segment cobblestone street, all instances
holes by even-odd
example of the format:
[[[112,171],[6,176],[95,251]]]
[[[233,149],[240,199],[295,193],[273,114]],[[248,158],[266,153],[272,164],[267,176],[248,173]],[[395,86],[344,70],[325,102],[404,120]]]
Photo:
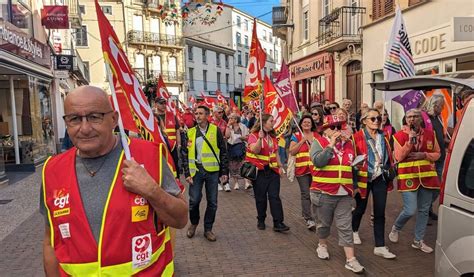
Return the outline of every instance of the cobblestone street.
[[[337,245],[336,232],[333,228],[329,248],[331,257],[329,261],[318,260],[315,250],[317,243],[316,234],[307,230],[301,216],[298,184],[284,179],[281,192],[285,213],[285,221],[292,229],[286,234],[276,233],[271,230],[271,217],[267,217],[267,230],[257,231],[256,224],[254,201],[251,190],[245,191],[220,192],[218,213],[214,230],[217,236],[217,241],[213,243],[207,241],[203,236],[203,227],[200,223],[195,237],[189,240],[186,236],[186,229],[177,231],[176,276],[242,276],[269,275],[300,276],[304,275],[321,276],[349,276],[353,274],[344,268],[344,258],[342,248]],[[1,221],[0,262],[0,276],[43,276],[41,247],[44,222],[38,211],[39,174],[34,174],[0,190],[0,199],[13,199],[10,203],[0,206]],[[356,253],[360,261],[365,267],[367,276],[432,276],[434,267],[434,254],[425,254],[410,247],[414,220],[409,221],[398,244],[393,244],[387,240],[387,245],[398,256],[396,260],[385,260],[373,255],[373,241],[368,216],[364,216],[360,232],[363,244],[356,247]],[[387,211],[387,230],[392,223],[400,208],[400,198],[398,193],[392,192],[389,196]],[[428,226],[426,241],[430,246],[434,246],[436,225]],[[29,195],[28,202],[23,199],[24,195]],[[204,212],[204,202],[200,213]]]

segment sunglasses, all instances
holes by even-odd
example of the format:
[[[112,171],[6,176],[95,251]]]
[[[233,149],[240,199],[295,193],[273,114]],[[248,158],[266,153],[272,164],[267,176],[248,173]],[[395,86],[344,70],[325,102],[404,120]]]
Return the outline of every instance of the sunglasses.
[[[341,125],[338,125],[334,126],[330,126],[329,129],[333,130],[338,129],[336,130],[341,130],[342,128],[342,126]]]
[[[319,115],[318,113],[312,113],[312,115],[316,116],[320,116]]]
[[[329,108],[330,110],[334,110],[338,108],[335,106],[330,106]]]
[[[378,117],[368,117],[367,119],[371,120],[373,123],[377,121],[380,122],[382,121],[382,117],[380,116],[376,116]]]

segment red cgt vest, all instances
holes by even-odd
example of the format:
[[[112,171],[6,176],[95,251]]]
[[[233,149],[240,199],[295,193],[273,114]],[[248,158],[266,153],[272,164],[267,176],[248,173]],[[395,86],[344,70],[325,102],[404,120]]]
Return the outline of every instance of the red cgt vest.
[[[313,181],[310,189],[314,191],[320,191],[320,192],[332,195],[336,195],[341,185],[352,197],[353,191],[352,169],[351,165],[354,158],[354,149],[352,141],[348,141],[343,145],[341,161],[339,159],[334,149],[333,152],[333,156],[327,165],[321,168],[315,167],[315,172],[312,179]],[[321,136],[316,139],[323,149],[329,145],[329,141],[324,137]]]
[[[263,139],[262,146],[260,153],[256,154],[252,153],[249,147],[247,147],[245,161],[249,162],[253,164],[260,170],[264,170],[264,168],[267,164],[274,171],[279,175],[279,170],[277,160],[278,143],[277,139],[273,137],[268,136]],[[251,134],[258,138],[258,132],[254,132],[256,133]],[[271,139],[271,145],[268,143],[267,138]]]
[[[366,198],[367,194],[368,172],[368,162],[364,161],[358,172],[358,180],[357,182],[359,191],[360,191],[361,198]],[[354,145],[355,145],[356,155],[362,155],[364,154],[368,155],[368,145],[366,141],[365,136],[363,129],[361,129],[353,135]],[[392,152],[388,138],[384,136],[386,148],[388,152],[389,160],[390,164],[393,165],[393,161]],[[390,191],[393,189],[393,185],[391,181],[388,185],[387,190]]]
[[[51,229],[51,241],[54,248],[56,257],[60,265],[61,276],[172,276],[174,271],[173,257],[170,238],[169,227],[165,228],[157,234],[154,222],[154,211],[144,198],[139,195],[128,192],[123,186],[121,170],[124,152],[121,154],[105,206],[99,240],[97,244],[89,226],[80,195],[75,169],[76,147],[64,153],[50,158],[46,162],[43,169],[43,193]],[[142,140],[132,140],[130,146],[131,154],[139,164],[143,164],[145,168],[157,183],[161,184],[161,159],[150,159],[150,157],[161,157],[163,144],[158,145]]]
[[[295,176],[302,176],[308,174],[312,174],[314,170],[314,166],[311,160],[310,155],[310,146],[306,143],[304,143],[299,149],[299,150],[295,157]],[[298,141],[302,140],[303,136],[300,132],[296,132],[295,136]],[[320,135],[315,132],[313,132],[313,138],[315,138],[319,136]]]
[[[439,189],[440,185],[435,166],[435,163],[427,160],[400,161],[398,165],[398,190],[402,192],[405,191],[414,191],[418,189],[420,185],[429,189]],[[416,152],[433,152],[436,141],[433,131],[425,129],[420,149]],[[403,146],[409,142],[409,135],[403,131],[399,131],[394,136],[395,141],[401,146]]]
[[[176,122],[173,114],[169,112],[165,112],[165,130],[170,146],[170,152],[171,150],[172,152],[176,145],[177,141],[177,137]]]

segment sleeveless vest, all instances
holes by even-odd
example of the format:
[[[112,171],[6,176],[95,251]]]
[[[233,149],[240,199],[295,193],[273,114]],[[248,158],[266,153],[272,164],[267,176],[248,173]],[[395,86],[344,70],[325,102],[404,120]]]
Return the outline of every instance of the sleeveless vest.
[[[170,151],[173,151],[176,146],[177,142],[177,136],[176,123],[174,119],[174,114],[166,111],[165,116],[165,130],[169,143],[170,147]]]
[[[440,185],[436,170],[435,163],[424,159],[419,160],[405,161],[400,161],[398,165],[398,190],[402,192],[405,191],[414,191],[418,189],[420,185],[428,189],[439,189]],[[433,152],[436,141],[433,131],[424,129],[423,138],[420,148],[417,152]],[[402,147],[407,143],[409,143],[409,135],[402,131],[398,131],[394,136],[395,141]]]
[[[171,245],[169,228],[166,227],[157,233],[154,222],[155,212],[143,197],[125,190],[122,179],[122,164],[124,152],[122,151],[109,191],[102,218],[102,225],[98,243],[94,238],[82,203],[75,170],[76,147],[56,156],[48,158],[43,169],[43,195],[51,230],[51,242],[60,266],[60,272],[62,276],[172,276],[174,271],[173,256]],[[130,149],[135,160],[144,167],[157,183],[161,184],[161,157],[164,146],[141,140],[131,140]]]
[[[216,158],[211,149],[206,141],[203,141],[201,152],[201,161],[202,165],[206,171],[211,172],[215,172],[220,170],[219,162]],[[196,160],[196,134],[198,126],[196,126],[188,130],[188,153],[189,167],[191,178],[195,175],[197,171]],[[217,144],[217,126],[213,124],[209,123],[208,129],[205,136],[211,145],[215,153],[219,158],[220,150]]]
[[[332,195],[336,195],[341,185],[352,197],[353,191],[352,167],[351,165],[354,158],[355,151],[351,139],[344,144],[342,151],[342,157],[340,161],[335,150],[333,150],[333,156],[327,165],[321,168],[315,167],[315,173],[312,179],[313,181],[310,189],[314,191],[320,191],[320,192]],[[324,148],[328,146],[330,142],[323,136],[316,138],[317,142]]]
[[[311,160],[310,155],[310,147],[308,143],[304,143],[299,149],[297,154],[295,156],[295,176],[302,176],[308,174],[312,174],[314,170],[314,166]],[[295,136],[298,141],[298,142],[302,140],[303,136],[300,132],[296,132]],[[319,136],[320,135],[315,132],[313,132],[313,138],[315,138]]]
[[[247,148],[245,161],[249,162],[253,164],[260,170],[264,170],[264,168],[267,164],[275,173],[279,174],[279,170],[277,160],[278,142],[276,138],[269,136],[263,139],[262,146],[260,153],[256,154],[252,152],[248,146]],[[253,135],[258,138],[258,132],[254,132],[254,133],[250,135]],[[270,145],[266,138],[270,138]]]

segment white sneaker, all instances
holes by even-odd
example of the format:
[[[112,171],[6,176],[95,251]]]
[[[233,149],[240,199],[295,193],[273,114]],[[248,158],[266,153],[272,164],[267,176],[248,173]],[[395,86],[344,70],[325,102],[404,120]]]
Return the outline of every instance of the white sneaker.
[[[423,240],[419,241],[414,241],[411,246],[416,249],[418,249],[426,253],[432,253],[433,251],[433,249],[427,245],[425,244]]]
[[[395,229],[395,226],[392,226],[392,229],[390,233],[389,234],[389,240],[394,243],[397,243],[399,239],[399,231]]]
[[[308,220],[306,221],[307,229],[308,229],[312,231],[314,231],[316,229],[316,225],[314,221],[312,220]]]
[[[223,191],[223,187],[219,182],[218,187],[218,191]]]
[[[247,179],[245,179],[245,188],[246,190],[252,188],[253,187],[251,182]]]
[[[230,192],[231,190],[230,185],[231,184],[227,183],[224,185],[224,189],[226,192]]]
[[[323,260],[328,260],[329,258],[329,254],[327,249],[327,245],[318,243],[318,246],[316,250],[317,252],[318,258],[322,259]]]
[[[375,247],[374,250],[374,255],[384,257],[382,258],[388,259],[392,259],[396,258],[396,255],[390,252],[388,248],[389,247],[383,246],[381,247]]]
[[[357,257],[354,257],[346,261],[345,268],[354,272],[355,273],[361,273],[365,270],[363,266],[360,264],[356,258]]]
[[[234,186],[234,190],[239,190],[240,188],[239,189],[239,184],[237,181],[236,184]]]
[[[353,243],[356,245],[361,245],[362,243],[359,235],[358,232],[353,232]]]

